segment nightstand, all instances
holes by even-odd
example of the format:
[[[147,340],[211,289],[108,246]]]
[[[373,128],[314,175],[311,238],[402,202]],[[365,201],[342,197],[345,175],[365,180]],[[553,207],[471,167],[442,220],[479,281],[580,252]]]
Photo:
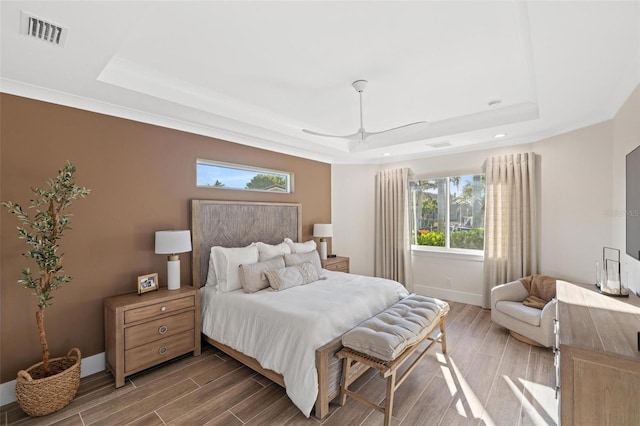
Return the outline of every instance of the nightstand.
[[[349,257],[337,256],[332,258],[328,258],[325,260],[321,260],[321,264],[323,268],[328,270],[349,273]]]
[[[127,376],[192,351],[194,356],[200,355],[200,300],[198,288],[190,286],[184,286],[177,290],[170,290],[163,288],[157,291],[140,294],[134,293],[106,298],[104,303],[106,368],[114,375],[116,388],[123,386]]]

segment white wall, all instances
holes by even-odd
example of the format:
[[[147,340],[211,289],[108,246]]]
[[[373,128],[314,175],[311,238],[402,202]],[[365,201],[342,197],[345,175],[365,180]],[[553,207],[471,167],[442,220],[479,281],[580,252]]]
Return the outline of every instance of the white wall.
[[[350,271],[355,274],[374,276],[374,214],[375,194],[374,189],[375,175],[378,170],[378,165],[332,165],[332,222],[333,226],[332,251],[336,254],[350,257]]]
[[[540,268],[542,273],[570,281],[583,282],[595,282],[595,261],[602,258],[602,246],[612,246],[611,235],[611,222],[606,213],[611,204],[612,152],[611,131],[611,121],[607,121],[538,142],[534,144],[534,151],[540,155],[541,165]]]
[[[532,151],[539,155],[539,169],[540,273],[576,282],[593,282],[595,277],[595,261],[602,256],[602,246],[614,246],[624,251],[624,226],[622,219],[610,218],[607,212],[612,209],[624,209],[624,155],[639,143],[640,95],[638,89],[613,120],[601,123],[529,144],[497,149],[413,160],[377,166],[343,165],[332,165],[333,184],[332,197],[332,221],[336,224],[334,242],[337,253],[352,257],[353,272],[373,276],[374,178],[378,170],[409,166],[417,176],[439,176],[479,172],[487,156]],[[482,263],[466,258],[434,256],[415,253],[411,257],[416,292],[468,303],[480,304],[482,292]],[[640,262],[633,261],[632,279],[640,287]]]
[[[625,217],[626,203],[626,179],[625,175],[626,155],[640,145],[640,85],[620,109],[613,120],[612,126],[613,130],[613,152],[612,183],[611,189],[612,193],[612,200],[609,208],[615,213],[611,215],[613,246],[621,249],[623,276],[626,269],[628,273],[629,288],[640,294],[640,262],[625,254],[626,241],[625,237],[626,229]]]
[[[447,254],[421,251],[414,251],[412,255],[413,291],[417,293],[448,300],[452,300],[482,306],[482,301],[483,263],[482,258],[477,258],[461,256],[452,256]]]

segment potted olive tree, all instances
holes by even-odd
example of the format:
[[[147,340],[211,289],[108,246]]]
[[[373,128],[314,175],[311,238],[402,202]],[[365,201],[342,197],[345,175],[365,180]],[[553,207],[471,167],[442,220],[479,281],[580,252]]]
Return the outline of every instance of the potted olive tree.
[[[73,347],[65,357],[50,359],[44,324],[45,309],[51,305],[52,297],[51,292],[71,281],[71,277],[65,275],[63,268],[63,255],[58,253],[59,243],[64,231],[70,228],[71,214],[66,212],[74,199],[86,197],[91,190],[76,185],[74,175],[76,167],[68,161],[55,178],[49,179],[45,188],[31,188],[35,195],[26,210],[16,203],[9,201],[1,203],[21,222],[22,226],[18,226],[18,238],[25,241],[30,249],[24,255],[31,258],[37,266],[38,270],[33,272],[29,267],[23,269],[18,283],[31,291],[37,298],[36,320],[42,349],[42,361],[24,370],[19,371],[16,383],[16,398],[24,412],[32,416],[40,416],[52,413],[69,404],[76,394],[80,380],[80,369],[81,355],[79,349]]]

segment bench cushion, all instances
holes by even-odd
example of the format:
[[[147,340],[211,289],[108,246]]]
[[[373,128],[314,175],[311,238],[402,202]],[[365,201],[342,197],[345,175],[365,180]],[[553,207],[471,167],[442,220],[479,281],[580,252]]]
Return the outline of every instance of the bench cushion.
[[[346,333],[342,339],[343,346],[384,361],[391,361],[401,354],[406,348],[422,340],[430,330],[432,324],[449,311],[449,304],[438,299],[415,294],[411,294],[375,316],[365,321]]]

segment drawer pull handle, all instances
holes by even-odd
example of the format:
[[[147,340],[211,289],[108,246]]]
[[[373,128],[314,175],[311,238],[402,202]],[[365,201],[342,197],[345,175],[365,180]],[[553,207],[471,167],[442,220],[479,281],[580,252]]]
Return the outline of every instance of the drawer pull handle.
[[[162,335],[164,334],[168,331],[168,327],[164,325],[160,327],[159,326],[158,333]]]
[[[158,353],[161,355],[163,355],[167,352],[167,348],[164,346],[163,346],[159,348]]]
[[[166,310],[166,306],[162,306],[160,310],[163,312],[167,311]]]

